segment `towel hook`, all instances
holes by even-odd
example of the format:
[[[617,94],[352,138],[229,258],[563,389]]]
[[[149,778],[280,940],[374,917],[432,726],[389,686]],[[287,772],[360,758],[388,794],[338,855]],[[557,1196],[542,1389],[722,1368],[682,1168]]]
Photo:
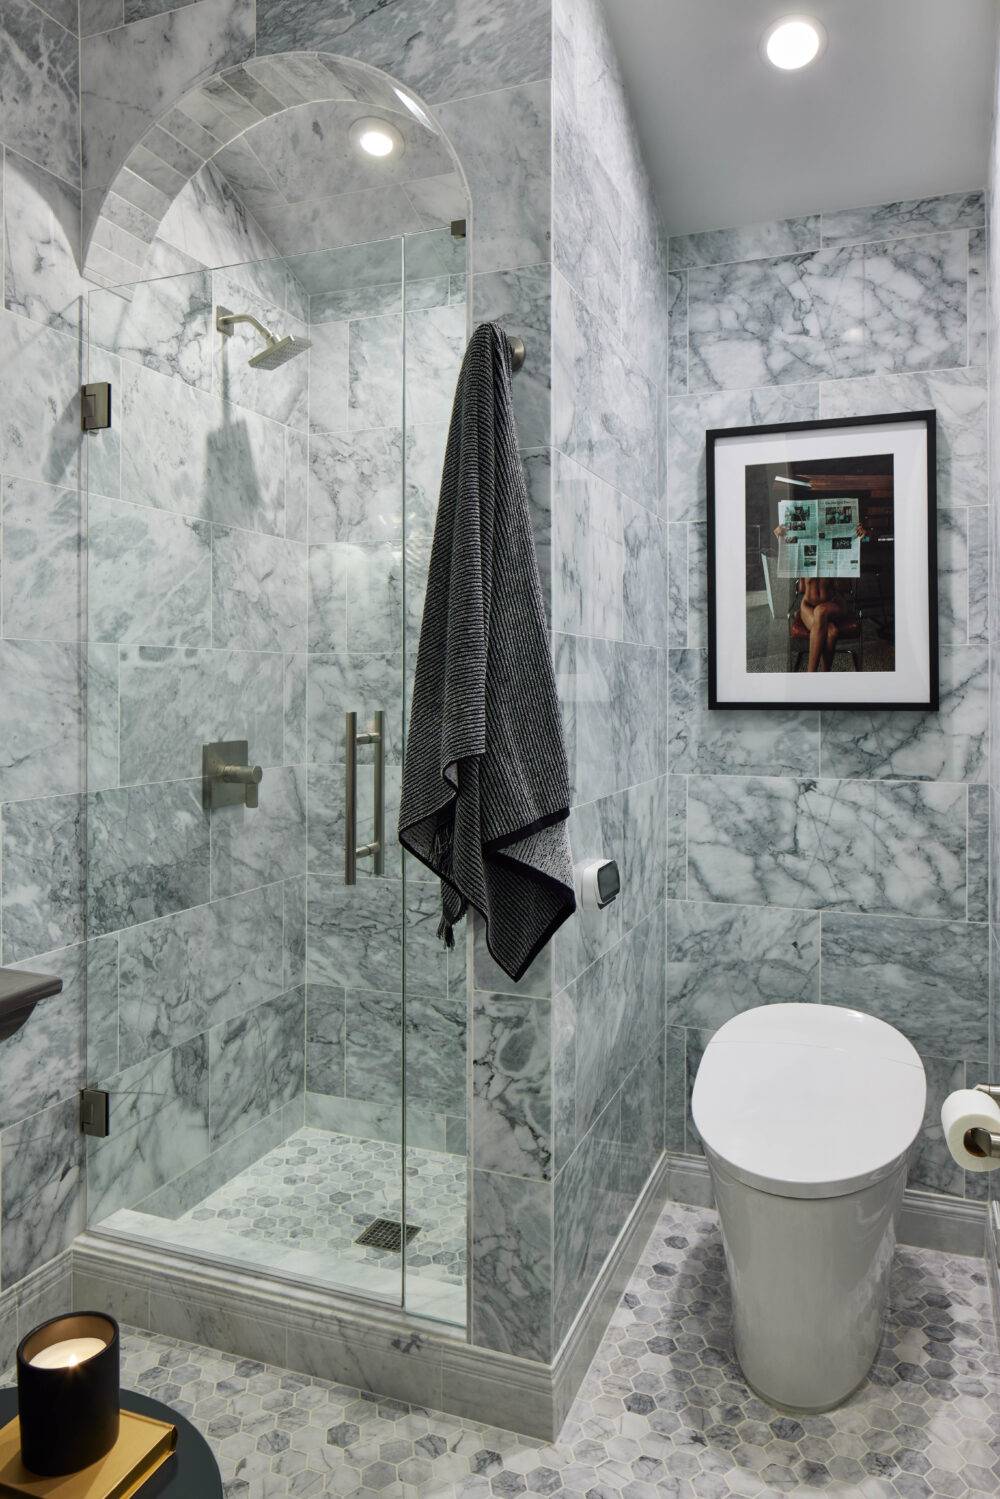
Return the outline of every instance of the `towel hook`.
[[[510,335],[507,340],[510,352],[512,373],[516,373],[521,370],[525,363],[526,357],[526,346],[524,340],[518,335]]]

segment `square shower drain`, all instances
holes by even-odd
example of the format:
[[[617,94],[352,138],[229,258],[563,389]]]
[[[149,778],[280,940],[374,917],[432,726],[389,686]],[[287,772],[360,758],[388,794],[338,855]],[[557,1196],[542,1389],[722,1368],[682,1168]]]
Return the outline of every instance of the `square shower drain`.
[[[378,1218],[367,1227],[354,1241],[358,1245],[396,1252],[400,1252],[402,1245],[402,1225],[398,1221],[382,1218]],[[420,1231],[419,1226],[407,1225],[405,1232],[407,1245]]]

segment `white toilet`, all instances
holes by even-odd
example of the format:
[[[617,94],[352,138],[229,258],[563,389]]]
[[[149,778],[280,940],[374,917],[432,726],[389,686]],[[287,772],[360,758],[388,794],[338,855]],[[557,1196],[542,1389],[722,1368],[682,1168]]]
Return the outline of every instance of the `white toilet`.
[[[895,1239],[895,1216],[903,1194],[909,1154],[923,1122],[926,1094],[923,1064],[911,1044],[890,1025],[857,1011],[827,1005],[788,1003],[755,1008],[730,1020],[712,1037],[701,1060],[693,1092],[692,1112],[711,1170],[732,1290],[736,1352],[749,1385],[770,1403],[790,1410],[816,1412],[832,1408],[848,1397],[864,1378],[878,1349]]]

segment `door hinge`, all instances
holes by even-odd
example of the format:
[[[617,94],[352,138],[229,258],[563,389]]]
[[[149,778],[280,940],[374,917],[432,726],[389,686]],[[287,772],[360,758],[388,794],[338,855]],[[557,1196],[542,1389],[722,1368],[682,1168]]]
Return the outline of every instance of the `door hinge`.
[[[80,1096],[80,1120],[82,1132],[86,1135],[102,1138],[109,1136],[109,1092],[98,1089],[82,1089]]]
[[[455,239],[465,239],[467,236],[467,220],[463,218],[451,221],[450,228],[451,237]]]
[[[83,431],[96,431],[110,429],[112,422],[112,388],[110,382],[93,382],[85,384],[81,387],[81,427]]]

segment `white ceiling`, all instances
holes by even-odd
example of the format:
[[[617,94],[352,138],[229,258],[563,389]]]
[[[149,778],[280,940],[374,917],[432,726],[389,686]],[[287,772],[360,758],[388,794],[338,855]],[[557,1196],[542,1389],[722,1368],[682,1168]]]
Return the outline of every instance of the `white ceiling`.
[[[965,190],[984,186],[990,121],[990,99],[998,9],[996,0],[804,0],[604,0],[667,231],[688,233],[810,213]],[[772,21],[800,10],[821,20],[828,33],[827,49],[818,61],[797,73],[782,73],[760,60],[759,41]]]

